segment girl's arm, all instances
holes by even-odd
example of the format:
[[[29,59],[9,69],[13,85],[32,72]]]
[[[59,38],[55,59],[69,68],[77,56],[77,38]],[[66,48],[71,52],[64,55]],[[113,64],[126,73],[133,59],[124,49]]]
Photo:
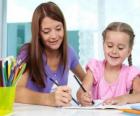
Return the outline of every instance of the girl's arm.
[[[124,97],[127,97],[125,98],[127,102],[127,104],[140,103],[140,93],[132,93],[134,94],[130,94]]]
[[[129,103],[135,103],[140,102],[140,76],[136,76],[133,81],[132,88],[132,94],[130,94],[127,96],[126,97],[126,102]]]
[[[132,94],[128,94],[120,96],[106,100],[105,101],[104,103],[107,104],[111,104],[118,105],[127,104],[140,103],[140,78],[138,75],[133,81],[132,88],[133,92],[132,90]]]
[[[77,93],[77,98],[81,105],[86,106],[92,105],[92,100],[91,89],[93,82],[93,76],[90,70],[87,70],[87,73],[83,81],[82,82],[83,87],[85,88],[87,92],[84,92],[81,87],[80,89],[79,89]]]
[[[82,84],[87,91],[91,91],[91,86],[92,88],[94,78],[93,77],[92,73],[90,69],[88,69],[85,77],[82,83]]]
[[[27,78],[29,73],[27,72],[29,71],[26,71],[21,79],[18,83],[16,89],[16,102],[31,104],[45,105],[52,106],[66,106],[70,104],[71,98],[71,94],[70,96],[71,91],[69,87],[65,86],[61,86],[57,88],[55,92],[51,93],[44,93],[33,91],[27,88],[26,89],[26,84],[28,79]]]
[[[132,93],[140,93],[140,76],[138,76],[133,80],[132,89],[133,90]]]
[[[131,94],[128,94],[120,96],[114,98],[108,99],[104,101],[104,104],[119,105],[130,104],[136,103],[140,103],[140,93],[135,93]]]

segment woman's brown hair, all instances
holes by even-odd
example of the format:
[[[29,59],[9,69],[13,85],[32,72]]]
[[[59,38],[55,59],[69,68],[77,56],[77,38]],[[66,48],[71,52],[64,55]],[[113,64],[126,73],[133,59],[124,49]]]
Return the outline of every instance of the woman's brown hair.
[[[31,41],[28,47],[29,51],[28,52],[28,56],[27,63],[29,71],[30,76],[32,81],[36,84],[41,87],[45,87],[44,79],[45,75],[45,71],[43,61],[42,56],[44,52],[43,52],[45,48],[41,40],[40,31],[41,27],[40,27],[42,20],[46,17],[48,17],[54,20],[56,20],[62,23],[63,24],[64,32],[64,38],[62,43],[59,49],[59,50],[61,54],[61,61],[60,61],[63,65],[64,66],[64,70],[66,69],[67,61],[67,40],[66,29],[66,25],[64,17],[62,12],[58,6],[55,3],[51,2],[46,2],[48,3],[43,3],[38,6],[35,10],[33,14],[31,26],[31,32],[32,34]]]

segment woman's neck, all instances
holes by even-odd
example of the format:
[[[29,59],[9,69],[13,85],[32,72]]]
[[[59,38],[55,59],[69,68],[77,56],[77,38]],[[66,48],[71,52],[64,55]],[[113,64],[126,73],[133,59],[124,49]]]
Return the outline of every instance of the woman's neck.
[[[46,55],[47,63],[50,68],[53,72],[56,72],[58,69],[60,62],[61,57],[60,59],[61,56],[60,53],[57,49],[56,51],[53,50],[49,51],[51,50],[46,50]]]
[[[59,50],[46,50],[47,59],[48,58],[52,58],[61,56],[60,55],[60,54]]]

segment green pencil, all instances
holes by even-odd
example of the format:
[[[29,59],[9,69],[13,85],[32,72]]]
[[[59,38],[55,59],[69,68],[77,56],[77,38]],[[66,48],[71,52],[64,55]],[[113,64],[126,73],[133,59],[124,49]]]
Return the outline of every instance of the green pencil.
[[[17,83],[20,79],[21,78],[24,71],[26,67],[26,63],[23,63],[21,67],[21,69],[17,76],[15,80],[13,80],[12,86],[16,86]]]

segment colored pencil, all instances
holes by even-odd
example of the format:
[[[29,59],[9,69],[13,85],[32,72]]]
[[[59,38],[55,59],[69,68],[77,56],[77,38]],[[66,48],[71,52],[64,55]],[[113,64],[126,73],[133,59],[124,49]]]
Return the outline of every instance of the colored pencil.
[[[2,74],[2,60],[0,58],[0,87],[4,86],[3,85],[3,81]]]
[[[16,86],[17,83],[20,79],[21,78],[24,71],[26,67],[26,63],[23,63],[20,68],[18,74],[15,79],[15,81],[14,79],[12,85],[15,86]]]
[[[133,114],[140,114],[140,110],[128,109],[118,109],[124,112],[130,113]]]
[[[24,71],[26,67],[26,63],[22,63],[25,62],[20,59],[16,61],[14,57],[13,56],[9,56],[5,58],[1,58],[0,61],[0,87],[12,86],[16,86],[17,83],[20,78],[21,78]]]

